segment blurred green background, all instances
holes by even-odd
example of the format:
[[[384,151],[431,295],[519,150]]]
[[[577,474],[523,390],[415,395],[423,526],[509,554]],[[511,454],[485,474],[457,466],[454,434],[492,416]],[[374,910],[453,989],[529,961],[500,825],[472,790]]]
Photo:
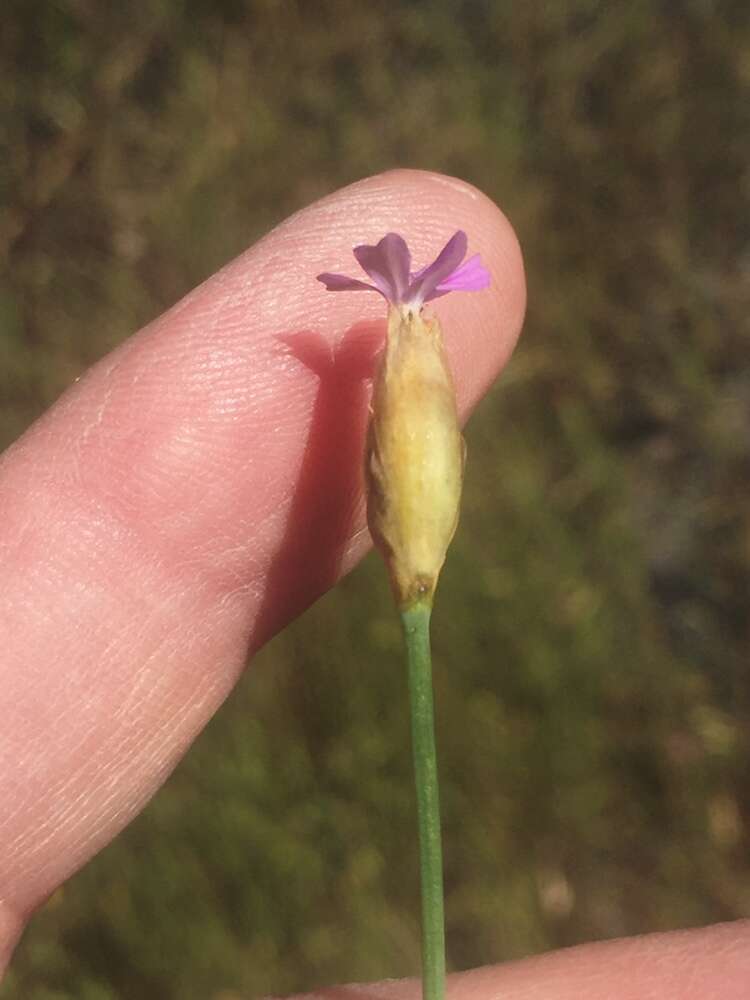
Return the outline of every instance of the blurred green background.
[[[398,164],[438,169],[473,181],[502,205],[520,233],[529,277],[529,314],[519,352],[468,428],[469,462],[464,518],[442,582],[435,622],[436,680],[445,831],[449,964],[461,968],[593,939],[750,915],[750,703],[749,666],[750,487],[750,15],[747,2],[452,2],[346,3],[335,0],[156,0],[135,5],[79,0],[4,0],[0,37],[0,444],[9,443],[79,372],[293,210],[344,183]],[[416,974],[419,960],[415,825],[400,639],[381,567],[371,558],[267,648],[143,817],[53,898],[31,924],[0,997],[57,1000],[241,998],[347,980]]]

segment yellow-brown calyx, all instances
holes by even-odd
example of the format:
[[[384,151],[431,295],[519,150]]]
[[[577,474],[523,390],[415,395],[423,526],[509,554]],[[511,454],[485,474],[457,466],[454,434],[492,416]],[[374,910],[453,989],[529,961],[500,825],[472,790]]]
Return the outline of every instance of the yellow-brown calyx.
[[[457,525],[464,464],[464,444],[458,422],[454,385],[445,354],[441,329],[437,319],[423,317],[420,311],[392,305],[389,310],[386,347],[374,386],[365,462],[368,522],[372,538],[386,561],[398,605],[404,608],[420,601],[431,603],[441,568]]]

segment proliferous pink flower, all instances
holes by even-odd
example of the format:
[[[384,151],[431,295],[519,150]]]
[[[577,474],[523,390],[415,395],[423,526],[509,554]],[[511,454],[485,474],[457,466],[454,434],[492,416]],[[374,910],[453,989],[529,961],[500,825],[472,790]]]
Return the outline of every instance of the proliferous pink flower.
[[[316,277],[331,291],[373,290],[383,295],[391,305],[418,312],[423,304],[453,291],[471,291],[485,289],[490,283],[490,275],[482,265],[478,254],[463,262],[467,249],[467,235],[459,229],[451,238],[432,263],[415,272],[411,272],[411,254],[403,237],[396,233],[388,233],[375,245],[361,245],[354,248],[353,253],[362,268],[370,278],[369,282],[334,273],[322,273]]]

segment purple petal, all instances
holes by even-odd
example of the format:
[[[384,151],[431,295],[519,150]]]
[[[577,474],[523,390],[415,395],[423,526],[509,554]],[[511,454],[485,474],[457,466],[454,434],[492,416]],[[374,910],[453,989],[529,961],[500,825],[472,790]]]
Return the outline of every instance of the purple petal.
[[[397,233],[388,233],[376,245],[361,245],[354,248],[354,255],[371,280],[367,282],[341,274],[326,272],[316,276],[329,290],[373,290],[383,295],[392,305],[420,309],[424,303],[458,290],[472,291],[486,288],[490,283],[490,276],[477,254],[462,263],[467,247],[467,235],[459,229],[450,239],[432,263],[410,274],[410,252],[404,239]]]
[[[429,266],[423,269],[411,283],[408,289],[408,301],[414,305],[419,306],[430,298],[434,298],[439,285],[451,275],[458,268],[466,253],[468,240],[464,231],[458,230],[451,238],[437,257]]]
[[[369,283],[340,274],[332,273],[323,273],[316,276],[317,280],[322,282],[328,290],[333,291],[370,290],[380,292],[380,289]]]
[[[476,254],[466,261],[438,284],[434,292],[426,296],[424,301],[428,301],[452,291],[472,291],[484,289],[490,285],[490,274],[481,263],[480,255]]]
[[[397,304],[403,301],[409,286],[410,253],[404,239],[396,233],[388,233],[375,246],[363,245],[355,247],[353,252],[360,265],[366,272],[374,284],[391,303]]]

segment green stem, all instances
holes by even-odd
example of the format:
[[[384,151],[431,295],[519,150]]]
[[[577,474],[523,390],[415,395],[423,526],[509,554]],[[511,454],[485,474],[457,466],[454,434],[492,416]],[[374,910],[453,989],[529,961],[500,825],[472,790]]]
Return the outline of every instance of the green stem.
[[[443,878],[437,767],[434,726],[432,676],[429,627],[431,610],[430,604],[418,603],[402,610],[401,615],[407,652],[411,709],[412,746],[415,776],[419,832],[422,909],[422,950],[423,1000],[445,1000],[445,940],[443,906]]]

